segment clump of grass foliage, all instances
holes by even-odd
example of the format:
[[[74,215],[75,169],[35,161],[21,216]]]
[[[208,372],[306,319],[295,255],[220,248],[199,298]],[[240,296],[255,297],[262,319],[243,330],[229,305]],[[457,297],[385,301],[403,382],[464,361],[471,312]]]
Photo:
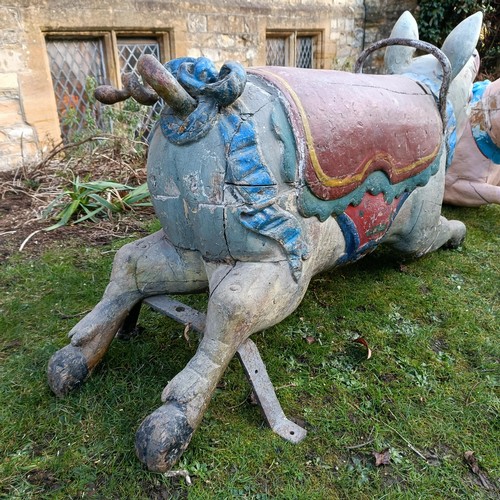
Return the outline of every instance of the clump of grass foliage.
[[[498,498],[499,457],[498,434],[499,226],[500,206],[490,206],[477,209],[447,209],[445,216],[462,220],[469,226],[466,244],[454,251],[438,251],[419,260],[404,262],[388,252],[377,252],[354,265],[316,276],[298,310],[280,324],[254,336],[285,412],[306,427],[309,434],[299,446],[286,442],[270,431],[250,396],[249,386],[237,361],[231,362],[199,428],[177,467],[188,472],[193,483],[189,487],[183,478],[148,472],[134,455],[134,433],[143,418],[160,405],[160,391],[188,361],[196,348],[194,333],[187,343],[182,326],[144,308],[139,321],[143,332],[129,341],[116,340],[102,363],[83,387],[62,400],[54,397],[46,383],[46,365],[52,353],[67,344],[67,332],[98,301],[106,285],[114,253],[125,241],[116,242],[107,247],[83,248],[77,239],[49,249],[37,258],[17,253],[1,265],[0,328],[0,496],[7,498],[173,498],[320,499],[353,498],[431,499]],[[207,302],[205,294],[179,298],[202,310]],[[361,335],[374,353],[367,361],[365,347],[351,341]],[[376,457],[383,457],[384,465],[376,465]]]
[[[98,216],[106,215],[111,219],[113,214],[129,210],[133,207],[150,206],[148,186],[145,182],[136,188],[112,181],[95,181],[81,182],[78,175],[71,183],[70,187],[66,189],[53,200],[43,212],[43,217],[48,218],[52,215],[58,222],[45,230],[52,230],[67,224],[72,218],[74,224],[88,220],[96,222]],[[74,217],[82,213],[80,217]]]

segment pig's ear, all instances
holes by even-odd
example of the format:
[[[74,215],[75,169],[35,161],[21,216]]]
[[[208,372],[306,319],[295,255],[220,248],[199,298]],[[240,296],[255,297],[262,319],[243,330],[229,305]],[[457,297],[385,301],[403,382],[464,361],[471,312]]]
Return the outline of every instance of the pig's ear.
[[[411,64],[415,48],[403,46],[389,46],[386,50],[384,60],[385,69],[387,74],[398,74],[403,73],[405,69]],[[419,40],[418,28],[416,20],[409,11],[405,11],[400,17],[394,26],[390,36],[390,38],[402,38],[415,40]]]
[[[477,13],[467,18],[455,27],[445,40],[441,49],[446,55],[451,63],[452,71],[452,79],[455,78],[465,65],[472,55],[477,44],[481,29],[483,16],[481,12]]]

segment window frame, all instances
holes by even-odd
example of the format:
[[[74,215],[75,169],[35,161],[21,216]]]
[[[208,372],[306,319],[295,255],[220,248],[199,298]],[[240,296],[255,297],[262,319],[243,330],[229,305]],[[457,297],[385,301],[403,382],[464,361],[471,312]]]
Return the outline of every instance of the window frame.
[[[158,40],[161,61],[163,62],[172,58],[173,50],[173,41],[172,30],[156,30],[152,29],[146,30],[129,29],[91,30],[84,30],[72,29],[71,31],[59,30],[55,31],[51,30],[43,33],[45,40],[51,39],[79,39],[79,40],[100,38],[103,40],[104,58],[107,73],[108,83],[118,88],[122,88],[121,77],[120,60],[118,50],[118,38],[132,39],[136,38],[153,39]]]
[[[285,67],[296,67],[297,57],[297,38],[304,37],[312,37],[314,40],[313,44],[314,48],[312,69],[317,69],[321,66],[323,41],[323,30],[305,30],[299,29],[295,30],[285,29],[268,29],[266,32],[266,65],[267,63],[267,40],[271,38],[276,38],[285,39],[285,55],[286,63]]]
[[[101,45],[102,61],[104,73],[104,80],[99,83],[109,84],[119,89],[123,88],[121,77],[121,64],[118,46],[120,41],[133,43],[133,40],[147,40],[158,44],[159,57],[162,62],[171,58],[173,51],[173,41],[172,30],[139,30],[135,29],[83,30],[48,30],[43,33],[45,44],[45,52],[47,59],[49,76],[52,83],[52,94],[55,98],[59,127],[63,140],[67,140],[69,131],[64,126],[57,95],[55,91],[56,82],[52,81],[50,57],[48,53],[48,42],[58,40],[62,41],[67,40],[82,41],[89,40],[99,40]],[[74,131],[79,131],[81,127],[79,127]],[[83,86],[86,82],[81,82]],[[149,116],[146,121],[150,120]]]
[[[150,30],[111,30],[114,63],[117,80],[117,87],[122,88],[120,69],[120,59],[118,49],[118,40],[121,38],[130,40],[133,39],[155,39],[159,45],[160,61],[162,63],[171,59],[173,52],[171,44],[172,42],[172,37],[171,30],[164,30],[160,31]]]

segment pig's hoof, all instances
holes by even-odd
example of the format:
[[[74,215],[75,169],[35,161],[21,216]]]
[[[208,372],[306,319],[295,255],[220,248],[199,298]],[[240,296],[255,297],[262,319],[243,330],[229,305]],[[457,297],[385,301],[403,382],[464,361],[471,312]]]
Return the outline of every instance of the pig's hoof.
[[[54,354],[49,361],[47,373],[49,386],[56,396],[62,397],[78,387],[83,383],[88,376],[89,372],[86,359],[79,349],[70,344],[61,349]]]
[[[163,472],[167,471],[175,464],[189,444],[194,431],[187,421],[185,414],[181,405],[173,401],[162,406],[146,417],[140,426],[136,434],[135,445],[138,458],[147,466],[149,470],[157,472]]]
[[[466,226],[462,222],[454,220],[450,220],[448,223],[450,227],[452,234],[451,238],[447,242],[445,245],[446,248],[452,249],[456,249],[462,244],[465,239],[466,233]]]

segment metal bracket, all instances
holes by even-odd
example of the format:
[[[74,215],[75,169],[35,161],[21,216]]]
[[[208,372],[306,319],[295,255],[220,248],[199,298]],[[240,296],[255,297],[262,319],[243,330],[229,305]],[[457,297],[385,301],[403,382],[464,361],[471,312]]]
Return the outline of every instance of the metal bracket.
[[[303,428],[291,421],[286,417],[276,396],[275,391],[257,347],[252,340],[248,339],[241,344],[237,352],[238,357],[244,369],[248,380],[252,386],[258,402],[269,425],[274,432],[286,440],[295,443],[299,443],[306,437],[307,431]]]
[[[243,367],[248,380],[252,387],[266,420],[273,431],[286,440],[296,444],[300,442],[305,438],[307,431],[287,418],[286,417],[277,398],[275,391],[257,347],[252,340],[248,339],[240,345],[237,351],[238,357]],[[206,319],[205,314],[165,295],[159,295],[144,299],[143,302],[156,311],[182,324],[188,324],[199,333],[203,335]],[[139,314],[140,303],[131,311],[120,332],[120,336],[126,336],[126,333],[134,328]]]

